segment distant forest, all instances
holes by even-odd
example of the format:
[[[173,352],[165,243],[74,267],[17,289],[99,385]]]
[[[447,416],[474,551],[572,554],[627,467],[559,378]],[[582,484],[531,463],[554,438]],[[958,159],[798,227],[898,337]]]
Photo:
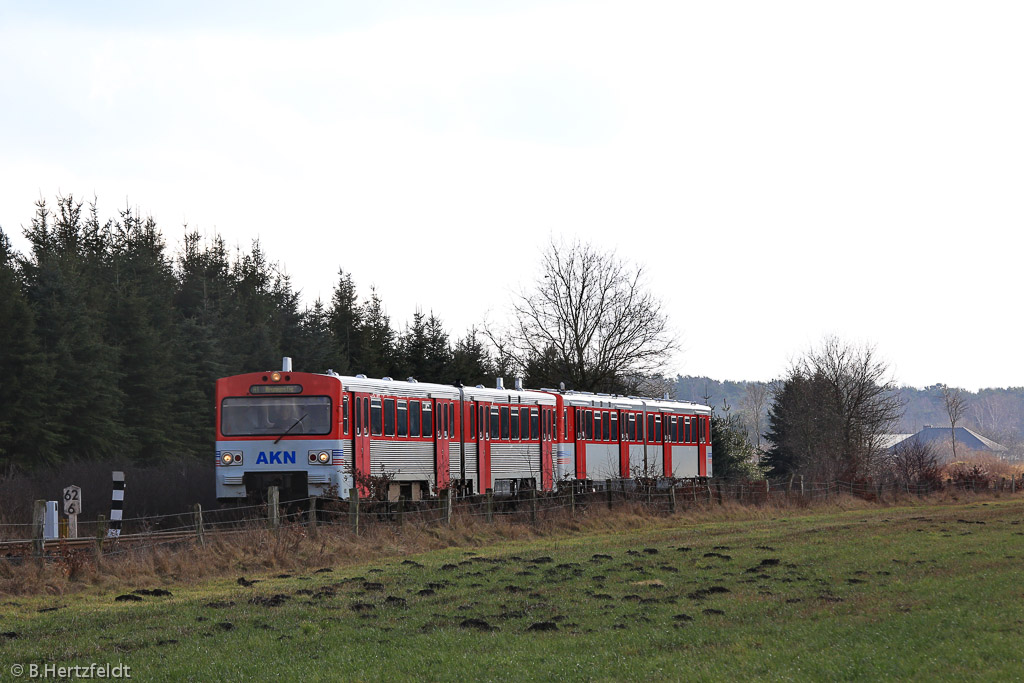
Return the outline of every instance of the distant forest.
[[[1014,450],[1024,449],[1024,387],[982,389],[976,392],[964,392],[967,408],[964,418],[959,424]],[[703,377],[676,377],[675,388],[677,398],[704,402],[706,397],[718,413],[729,412],[737,414],[750,431],[749,401],[748,396],[750,386],[773,387],[763,382],[724,381]],[[901,386],[898,391],[904,404],[903,418],[894,429],[895,433],[915,433],[926,426],[949,426],[949,419],[945,410],[941,387],[936,385],[921,389]],[[749,438],[754,441],[752,433]]]
[[[24,234],[30,246],[27,254],[15,253],[7,234],[0,228],[0,439],[0,474],[77,460],[127,459],[142,465],[178,458],[210,458],[213,451],[214,384],[217,378],[243,372],[278,368],[283,355],[295,358],[295,369],[420,379],[427,381],[488,385],[512,372],[510,359],[495,355],[475,328],[452,338],[437,315],[418,312],[400,326],[394,325],[373,288],[361,297],[350,275],[340,269],[331,300],[304,305],[285,272],[255,241],[249,250],[229,250],[219,236],[204,238],[196,231],[187,232],[179,249],[171,254],[155,222],[127,208],[110,219],[101,219],[96,205],[67,196],[49,204],[41,199]],[[970,395],[965,425],[1009,447],[1018,445],[1024,432],[1024,389],[989,389]],[[751,444],[757,441],[750,393],[763,384],[680,377],[659,382],[681,399],[708,401],[717,411],[741,417]],[[899,430],[910,433],[925,425],[947,424],[938,386],[922,390],[900,389],[908,407]],[[771,400],[758,403],[762,417]]]

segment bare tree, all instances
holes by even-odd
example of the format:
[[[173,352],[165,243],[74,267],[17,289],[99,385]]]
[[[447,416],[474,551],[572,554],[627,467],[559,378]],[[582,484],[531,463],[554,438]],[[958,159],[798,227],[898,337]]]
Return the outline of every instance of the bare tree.
[[[888,469],[896,483],[909,489],[911,485],[919,487],[925,486],[933,488],[940,488],[942,479],[938,458],[931,444],[917,441],[914,437],[897,445],[893,450],[892,457],[888,464]]]
[[[769,388],[767,384],[762,382],[747,382],[745,386],[745,392],[741,402],[741,409],[746,415],[746,420],[750,428],[754,433],[755,451],[760,457],[762,433],[764,426],[766,408],[768,404]]]
[[[643,268],[629,265],[612,252],[605,252],[578,240],[568,243],[552,238],[541,257],[541,276],[533,288],[514,297],[512,329],[503,335],[488,332],[493,341],[507,343],[519,366],[534,384],[551,385],[563,380],[573,389],[624,393],[633,389],[636,379],[658,371],[677,346],[661,302],[645,286]]]
[[[829,337],[794,364],[776,394],[769,418],[771,431],[768,437],[773,443],[765,459],[775,475],[799,472],[825,478],[866,476],[882,450],[880,437],[891,429],[903,413],[900,396],[888,374],[888,365],[877,358],[872,346],[853,346],[834,337]]]
[[[956,460],[955,437],[955,431],[957,423],[962,419],[967,408],[967,400],[962,389],[956,388],[950,388],[946,385],[942,385],[942,391],[945,408],[951,424],[951,435],[952,441],[953,459]]]

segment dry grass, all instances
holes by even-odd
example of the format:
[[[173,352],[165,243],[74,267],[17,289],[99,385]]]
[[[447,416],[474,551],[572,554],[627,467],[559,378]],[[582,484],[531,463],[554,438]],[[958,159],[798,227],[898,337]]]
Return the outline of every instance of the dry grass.
[[[972,468],[976,466],[991,479],[998,480],[1002,478],[1008,479],[1012,476],[1019,478],[1024,474],[1024,464],[1009,462],[1002,458],[993,455],[968,451],[966,455],[961,455],[956,462],[949,463],[944,466],[944,476],[951,479],[957,469]]]
[[[343,567],[448,548],[478,548],[494,544],[582,534],[617,533],[668,526],[679,527],[734,521],[769,521],[784,515],[826,514],[891,505],[959,504],[965,493],[939,493],[926,498],[903,497],[880,503],[843,495],[813,502],[779,496],[761,505],[742,505],[729,499],[720,504],[689,506],[672,516],[638,503],[618,503],[613,510],[602,504],[577,509],[575,518],[563,509],[544,511],[533,526],[522,518],[496,517],[493,522],[457,512],[452,527],[434,522],[402,524],[366,523],[358,536],[345,524],[319,526],[314,530],[299,524],[283,525],[276,533],[258,521],[232,533],[207,533],[204,546],[193,540],[122,548],[107,552],[98,562],[94,551],[63,548],[45,563],[27,556],[0,558],[0,595],[60,595],[71,592],[157,585],[188,584],[219,576],[232,578],[281,573],[305,573],[324,567]],[[971,494],[970,501],[982,498]]]

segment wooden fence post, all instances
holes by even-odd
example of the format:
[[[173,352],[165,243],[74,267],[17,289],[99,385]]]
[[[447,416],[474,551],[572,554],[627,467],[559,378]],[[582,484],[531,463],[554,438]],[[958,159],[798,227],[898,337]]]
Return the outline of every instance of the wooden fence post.
[[[308,518],[308,525],[310,529],[309,533],[312,538],[316,538],[318,522],[317,517],[317,508],[319,496],[314,495],[310,496]]]
[[[485,514],[487,523],[493,523],[494,500],[493,495],[493,489],[489,488],[485,489],[486,510]]]
[[[677,510],[676,503],[676,490],[674,485],[669,488],[669,507],[671,515],[675,515]]]
[[[536,489],[531,487],[530,489],[530,518],[531,524],[535,525],[537,522],[537,493]]]
[[[97,517],[95,558],[97,570],[101,570],[102,565],[103,543],[107,533],[107,528],[106,517],[100,513]]]
[[[805,495],[804,476],[800,474],[800,493],[801,499],[803,499]]]
[[[349,505],[349,512],[353,533],[357,535],[359,534],[359,492],[358,488],[350,488]]]
[[[400,496],[397,501],[396,509],[397,521],[398,526],[402,526],[404,523],[405,504],[405,500],[404,496]]]
[[[569,496],[571,516],[575,518],[575,485],[573,482],[569,487]]]
[[[453,520],[453,511],[454,497],[452,488],[450,487],[444,490],[445,496],[446,518],[446,523],[448,527],[452,526]]]
[[[200,547],[205,547],[202,511],[201,503],[195,503],[193,510],[193,518],[196,534],[196,540]]]
[[[32,532],[33,544],[33,552],[35,557],[42,558],[44,547],[44,527],[46,507],[46,500],[35,500],[33,506]]]
[[[277,486],[269,486],[267,491],[268,497],[268,526],[275,531],[279,529],[280,520],[279,513],[279,490]]]

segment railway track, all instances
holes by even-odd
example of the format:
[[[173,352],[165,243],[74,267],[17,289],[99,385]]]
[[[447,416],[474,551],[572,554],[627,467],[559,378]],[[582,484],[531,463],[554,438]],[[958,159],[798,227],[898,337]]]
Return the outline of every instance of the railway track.
[[[194,530],[153,532],[130,534],[121,534],[118,538],[110,537],[102,539],[102,551],[108,552],[142,546],[196,540],[197,536]],[[94,550],[100,542],[96,537],[80,537],[71,539],[67,538],[44,540],[42,549],[44,556],[56,557],[69,550]],[[23,557],[33,555],[36,549],[36,541],[30,539],[0,540],[0,557]],[[217,531],[205,530],[204,536],[243,532],[243,528]]]

